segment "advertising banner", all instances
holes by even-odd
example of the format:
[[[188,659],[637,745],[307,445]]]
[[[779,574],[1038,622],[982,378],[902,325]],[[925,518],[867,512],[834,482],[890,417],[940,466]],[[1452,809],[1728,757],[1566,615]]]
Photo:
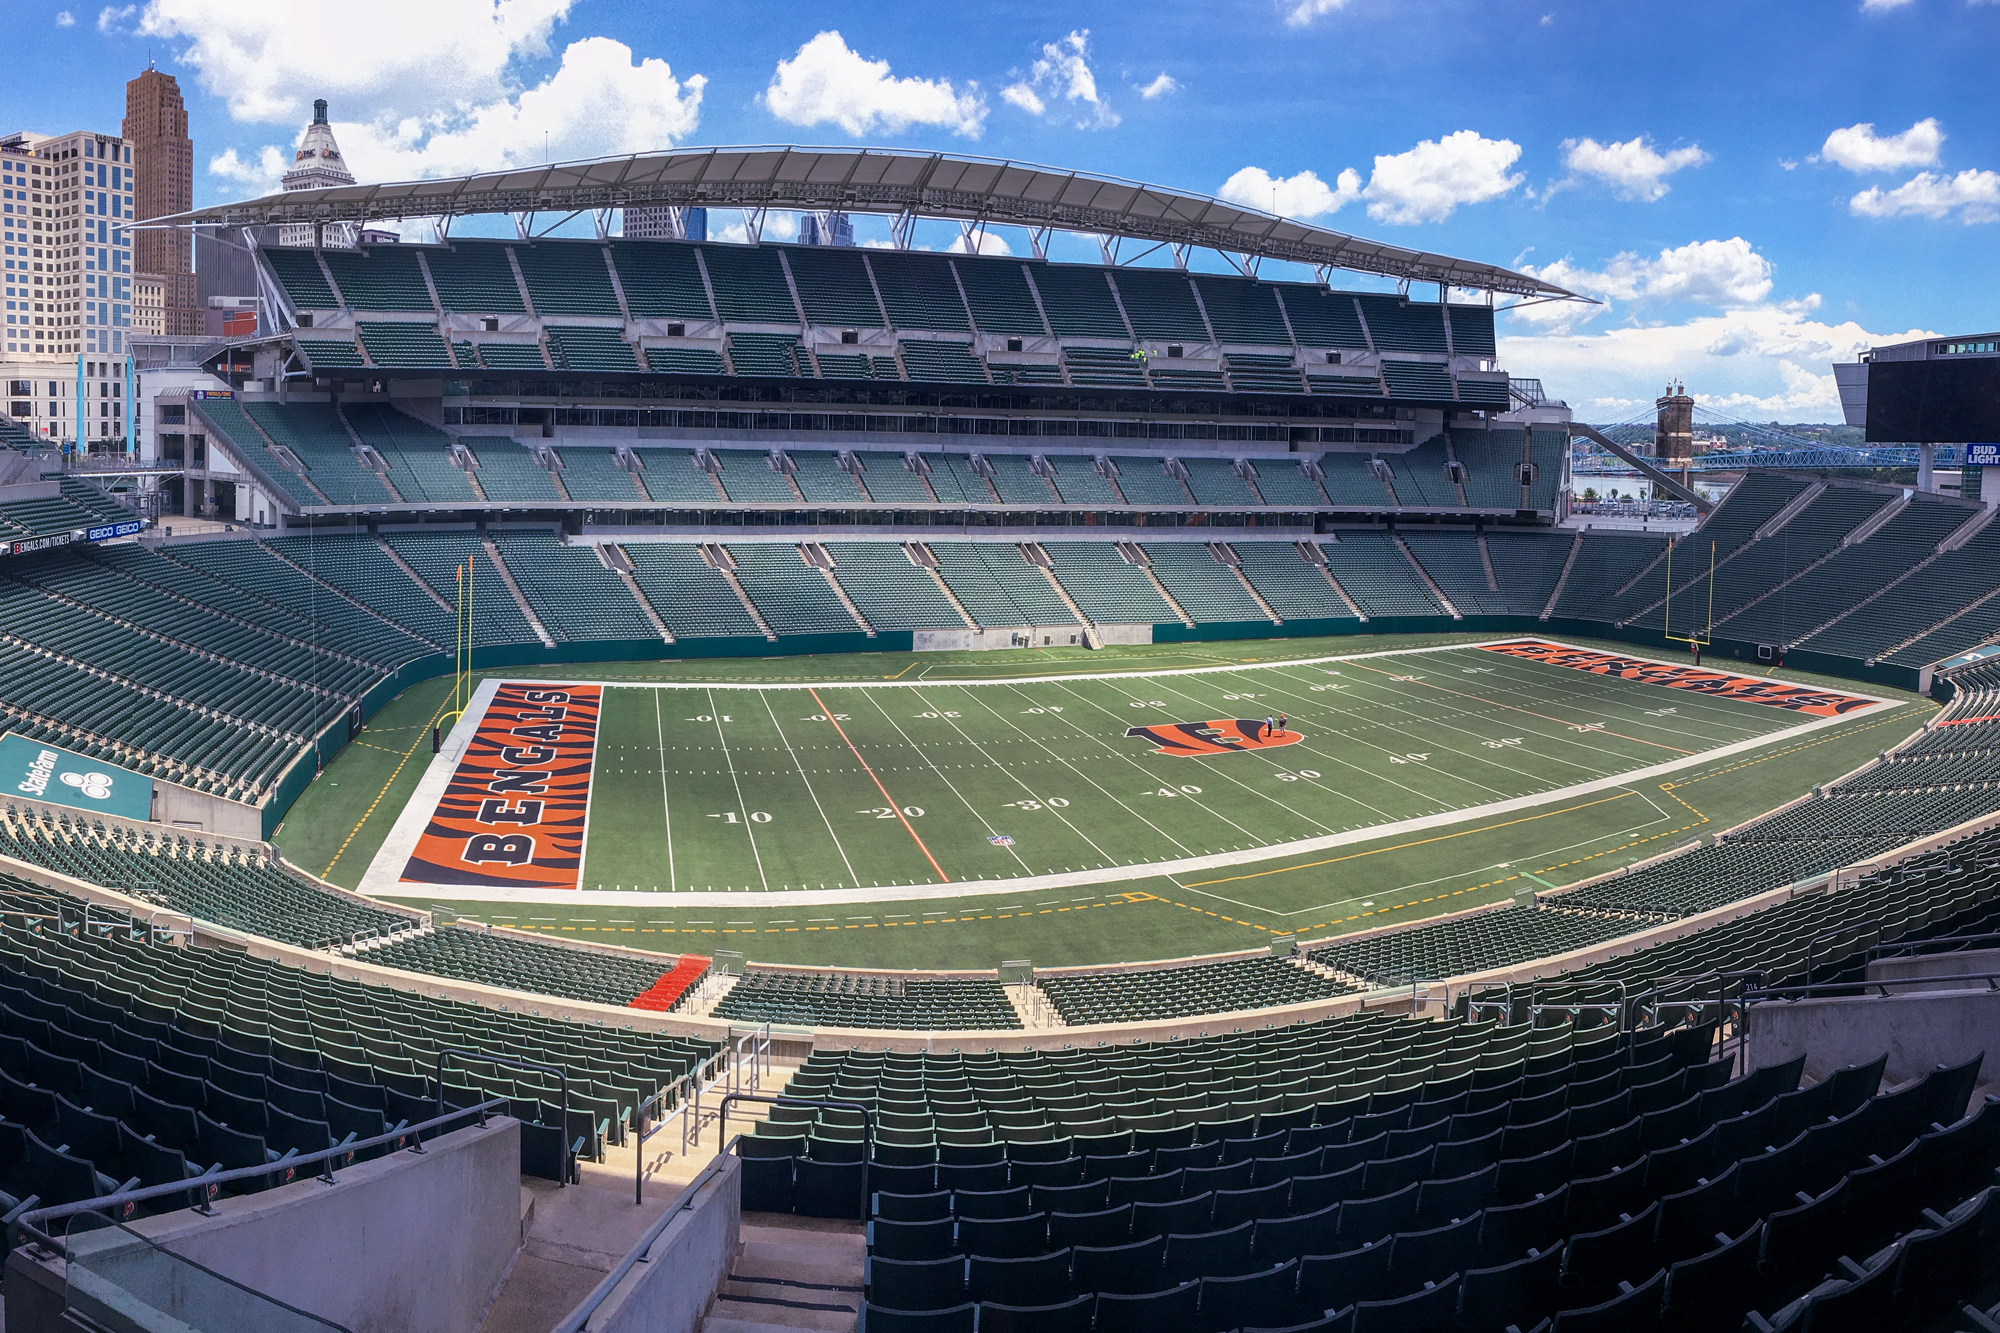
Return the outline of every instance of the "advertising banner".
[[[10,733],[0,737],[0,793],[9,799],[22,798],[141,821],[150,819],[153,787],[150,778],[117,766]]]

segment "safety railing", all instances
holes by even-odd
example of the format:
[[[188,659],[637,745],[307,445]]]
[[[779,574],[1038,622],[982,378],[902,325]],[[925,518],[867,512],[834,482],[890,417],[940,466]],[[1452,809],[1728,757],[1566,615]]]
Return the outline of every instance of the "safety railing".
[[[1517,1005],[1525,1000],[1525,1011],[1530,1024],[1547,1012],[1576,1018],[1585,1013],[1607,1013],[1621,1032],[1629,1032],[1631,1025],[1626,1017],[1630,983],[1622,981],[1587,983],[1539,982],[1518,983],[1511,981],[1500,983],[1501,998],[1470,997],[1467,1002],[1468,1017],[1489,1009],[1500,1009],[1504,1021],[1511,1022]],[[1569,998],[1558,1001],[1539,1001],[1536,997],[1546,987],[1560,987],[1569,992],[1592,987],[1617,988],[1617,1001]],[[1516,996],[1517,985],[1525,989],[1525,997]]]
[[[761,1091],[763,1077],[771,1072],[771,1024],[768,1020],[760,1026],[741,1033],[735,1025],[730,1026],[728,1045],[732,1057],[725,1064],[729,1091]]]
[[[728,1052],[726,1048],[704,1060],[663,1088],[657,1090],[635,1107],[633,1121],[635,1157],[635,1205],[643,1204],[643,1185],[650,1168],[645,1147],[653,1138],[679,1122],[681,1155],[687,1155],[698,1143],[703,1117],[702,1092],[721,1079],[710,1076]],[[655,1106],[672,1108],[663,1116],[655,1116]]]
[[[1886,997],[1898,993],[1909,993],[1912,989],[1935,988],[1939,983],[1958,982],[1981,982],[1990,990],[2000,990],[2000,972],[1981,972],[1934,976],[1924,975],[1775,987],[1744,993],[1745,1005],[1768,1002],[1809,998],[1823,994],[1863,997],[1868,996]]]
[[[170,943],[175,936],[191,940],[194,933],[195,919],[189,914],[168,909],[160,909],[148,914],[146,921],[149,943]],[[170,926],[163,926],[159,923],[162,917],[186,921],[185,927],[176,929]]]
[[[82,933],[94,935],[99,938],[109,938],[113,932],[122,931],[129,937],[135,934],[135,921],[130,910],[121,906],[114,906],[86,900],[83,905],[80,927]]]
[[[283,1172],[298,1180],[298,1168],[317,1165],[322,1168],[316,1178],[327,1184],[335,1183],[336,1159],[351,1159],[360,1152],[386,1145],[424,1156],[423,1133],[475,1117],[482,1128],[490,1113],[506,1108],[506,1098],[491,1098],[471,1107],[456,1109],[415,1125],[402,1124],[378,1136],[344,1142],[313,1153],[288,1152],[276,1162],[207,1173],[186,1181],[121,1190],[97,1198],[33,1209],[12,1220],[9,1235],[16,1244],[24,1237],[57,1254],[63,1253],[63,1243],[45,1224],[81,1214],[131,1216],[139,1203],[199,1193],[201,1200],[190,1207],[208,1215],[221,1187],[240,1181],[266,1179]]]
[[[730,1093],[723,1097],[718,1109],[718,1142],[728,1142],[726,1127],[728,1107],[733,1102],[753,1102],[777,1106],[804,1106],[859,1111],[862,1119],[860,1198],[865,1201],[869,1196],[867,1187],[869,1168],[872,1155],[874,1110],[861,1103],[835,1099],[819,1099],[747,1093]]]
[[[558,1078],[560,1091],[560,1128],[565,1157],[571,1156],[569,1081],[566,1071],[556,1066],[511,1056],[503,1056],[462,1048],[443,1048],[438,1053],[436,1063],[437,1108],[441,1117],[444,1113],[444,1075],[447,1058],[451,1057],[552,1074]],[[565,1160],[559,1187],[568,1185],[569,1165]]]
[[[1929,954],[1959,952],[1979,946],[2000,947],[2000,933],[1983,933],[1979,934],[1943,937],[1878,944],[1865,951],[1863,957],[1864,964],[1884,959],[1923,956]],[[1948,948],[1934,946],[1953,946]]]
[[[700,1193],[727,1167],[732,1145],[724,1142],[720,1151],[676,1196],[626,1255],[551,1333],[583,1333],[597,1310],[637,1264],[644,1262],[652,1246],[674,1221],[693,1206]]]

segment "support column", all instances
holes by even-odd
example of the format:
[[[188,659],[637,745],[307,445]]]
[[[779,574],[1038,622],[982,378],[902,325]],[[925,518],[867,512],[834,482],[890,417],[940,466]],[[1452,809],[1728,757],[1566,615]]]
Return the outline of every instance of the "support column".
[[[1917,485],[1918,491],[1924,493],[1934,493],[1936,489],[1934,474],[1934,445],[1929,443],[1919,444],[1919,461]]]

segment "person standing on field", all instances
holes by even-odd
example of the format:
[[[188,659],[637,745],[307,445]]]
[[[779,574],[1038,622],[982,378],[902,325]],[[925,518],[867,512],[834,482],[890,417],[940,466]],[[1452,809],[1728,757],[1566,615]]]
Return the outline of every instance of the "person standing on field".
[[[1267,715],[1264,724],[1263,736],[1259,738],[1267,738],[1273,733],[1274,721],[1272,717]]]
[[[1281,713],[1277,718],[1277,734],[1285,734],[1287,729],[1287,716]]]

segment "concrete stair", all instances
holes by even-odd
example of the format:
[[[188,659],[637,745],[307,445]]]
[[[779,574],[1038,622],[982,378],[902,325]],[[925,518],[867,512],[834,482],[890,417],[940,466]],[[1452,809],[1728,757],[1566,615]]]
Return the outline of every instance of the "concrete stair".
[[[824,1333],[851,1333],[857,1325],[862,1298],[865,1243],[860,1225],[785,1217],[787,1225],[767,1226],[745,1223],[741,1228],[741,1247],[728,1275],[721,1283],[701,1325],[702,1333],[762,1333],[774,1329],[820,1330]]]

